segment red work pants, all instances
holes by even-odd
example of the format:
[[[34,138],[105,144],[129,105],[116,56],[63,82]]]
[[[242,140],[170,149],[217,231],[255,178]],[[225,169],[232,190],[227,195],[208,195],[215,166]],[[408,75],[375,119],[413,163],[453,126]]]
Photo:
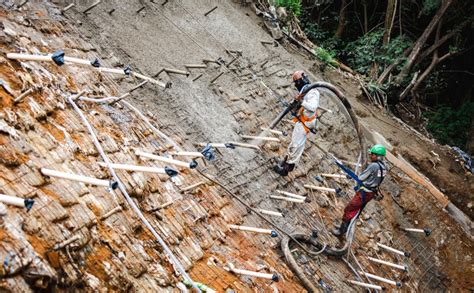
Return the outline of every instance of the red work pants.
[[[344,210],[343,221],[349,221],[356,216],[359,211],[360,210],[371,200],[375,197],[375,193],[373,192],[369,192],[360,190],[356,192],[356,193]],[[362,192],[366,193],[365,194],[365,203],[362,202]]]

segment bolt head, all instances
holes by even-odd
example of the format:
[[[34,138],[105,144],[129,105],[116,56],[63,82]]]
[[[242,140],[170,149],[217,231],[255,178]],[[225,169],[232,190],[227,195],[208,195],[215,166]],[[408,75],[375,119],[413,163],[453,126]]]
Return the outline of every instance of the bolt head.
[[[194,159],[190,164],[190,168],[193,169],[195,169],[198,165],[198,164]]]
[[[423,229],[425,233],[426,237],[430,236],[430,235],[432,232],[432,230],[428,228],[424,228],[426,229]]]

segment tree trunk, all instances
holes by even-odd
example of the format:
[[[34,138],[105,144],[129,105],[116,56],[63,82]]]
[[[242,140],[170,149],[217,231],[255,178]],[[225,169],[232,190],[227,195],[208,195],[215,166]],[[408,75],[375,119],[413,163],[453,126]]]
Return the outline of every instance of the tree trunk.
[[[471,125],[468,137],[468,140],[466,144],[466,152],[470,154],[472,156],[474,156],[474,119],[472,119]]]
[[[368,23],[367,8],[367,4],[366,0],[362,0],[363,10],[364,14],[363,12],[364,20],[364,35],[367,34],[368,30]]]
[[[342,37],[343,32],[344,32],[346,16],[347,4],[347,0],[342,0],[341,7],[339,13],[339,19],[338,26],[335,33],[335,36],[339,38]]]
[[[379,85],[385,82],[385,81],[389,76],[390,74],[402,61],[408,55],[412,48],[412,46],[404,50],[402,57],[401,55],[400,57],[399,57],[391,64],[384,70],[377,80],[377,84],[379,84]]]
[[[394,21],[396,14],[397,0],[388,0],[387,5],[385,17],[384,33],[383,40],[383,45],[387,45],[389,43],[392,29]]]
[[[431,63],[420,76],[413,86],[411,90],[412,94],[413,93],[418,89],[421,84],[431,73],[439,63],[452,56],[455,53],[449,52],[442,56],[443,57],[438,57],[436,52],[434,56]]]
[[[419,56],[424,45],[438,23],[442,18],[448,7],[452,4],[453,0],[443,0],[440,7],[420,37],[416,41],[410,54],[407,59],[407,61],[398,75],[395,80],[396,85],[397,83],[399,86],[410,72],[415,62]]]

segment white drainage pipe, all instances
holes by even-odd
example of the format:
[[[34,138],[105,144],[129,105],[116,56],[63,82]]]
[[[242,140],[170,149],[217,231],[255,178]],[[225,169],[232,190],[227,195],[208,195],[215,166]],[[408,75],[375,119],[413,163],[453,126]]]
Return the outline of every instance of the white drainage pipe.
[[[167,174],[165,168],[153,167],[145,166],[141,166],[125,164],[119,164],[111,163],[110,166],[115,169],[122,170],[133,171],[150,173]],[[109,166],[106,163],[102,162],[98,162],[98,163],[101,167],[105,167]]]
[[[298,203],[303,203],[306,201],[304,200],[293,198],[281,196],[270,196],[271,199],[283,200],[286,201]]]
[[[263,214],[271,215],[276,216],[283,217],[283,214],[279,212],[273,211],[262,209],[258,209],[259,212]]]
[[[261,130],[270,132],[271,133],[283,136],[284,136],[288,135],[286,133],[281,131],[268,128],[262,127],[260,127]]]
[[[348,282],[355,285],[371,289],[380,290],[382,290],[381,291],[385,289],[384,287],[377,285],[370,284],[357,281],[351,280],[347,280],[347,282]]]
[[[206,182],[205,181],[201,181],[199,182],[198,182],[182,189],[179,191],[184,192],[186,192],[194,189],[202,185],[206,184]]]
[[[432,231],[430,229],[426,228],[422,229],[414,228],[401,228],[405,231],[409,232],[424,233],[426,237],[430,235]]]
[[[378,259],[372,257],[368,257],[368,259],[374,262],[389,266],[395,268],[405,271],[408,271],[408,267],[406,265],[402,265],[396,264],[386,261]]]
[[[0,195],[0,202],[7,204],[26,208],[28,212],[32,207],[34,203],[34,200],[32,199],[27,198],[27,199],[1,194]]]
[[[377,243],[377,247],[378,246],[384,249],[392,252],[403,256],[408,257],[410,256],[410,253],[399,250],[396,249],[380,243]]]
[[[54,170],[43,168],[41,168],[41,172],[42,174],[47,176],[60,178],[74,181],[81,182],[93,185],[108,187],[114,187],[115,184],[108,180],[104,180],[85,176],[62,172]]]
[[[257,272],[246,270],[240,269],[236,269],[233,264],[230,264],[230,262],[227,266],[228,270],[236,274],[244,275],[261,278],[268,279],[272,280],[276,282],[279,281],[279,277],[277,274],[273,274]]]
[[[177,160],[160,156],[148,153],[146,153],[138,150],[134,153],[138,156],[145,157],[151,159],[156,160],[167,163],[183,167],[193,169],[197,167],[197,163],[194,161],[190,162],[190,163]]]
[[[268,229],[259,228],[244,226],[235,225],[229,224],[228,227],[233,230],[238,230],[252,232],[258,233],[267,234],[271,235],[271,237],[277,237],[278,235],[278,233],[276,231]]]
[[[403,285],[399,282],[395,281],[378,276],[365,272],[360,271],[360,272],[358,273],[363,274],[369,278],[372,279],[387,283],[397,287],[399,288]]]
[[[289,197],[290,197],[302,200],[306,200],[306,197],[299,195],[284,191],[278,190],[276,190],[277,193],[288,196]]]
[[[280,139],[279,139],[275,137],[270,137],[256,136],[242,135],[240,136],[244,139],[252,139],[265,141],[269,141],[280,142]]]
[[[305,183],[304,187],[308,189],[316,190],[321,191],[332,192],[336,193],[336,189],[331,188],[323,187],[312,185],[306,185]]]
[[[321,174],[322,177],[335,178],[340,178],[347,179],[346,175],[338,174],[323,174],[325,173]]]
[[[170,155],[177,156],[181,156],[198,157],[204,157],[204,155],[203,154],[199,152],[183,151],[176,151],[174,152],[169,152]]]

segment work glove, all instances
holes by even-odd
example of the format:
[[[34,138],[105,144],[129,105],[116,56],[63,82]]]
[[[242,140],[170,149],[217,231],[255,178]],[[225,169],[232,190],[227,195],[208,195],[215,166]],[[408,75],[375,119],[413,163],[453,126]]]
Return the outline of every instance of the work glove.
[[[299,109],[300,109],[302,104],[302,100],[299,100],[295,99],[294,102],[296,102],[295,106],[293,107],[291,112],[292,116],[296,117],[297,116],[298,116]]]

